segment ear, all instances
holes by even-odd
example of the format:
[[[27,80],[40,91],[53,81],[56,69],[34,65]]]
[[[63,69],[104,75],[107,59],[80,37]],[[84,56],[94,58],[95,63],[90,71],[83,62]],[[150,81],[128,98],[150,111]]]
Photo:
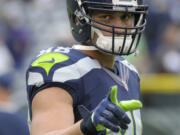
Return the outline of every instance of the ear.
[[[79,25],[79,21],[77,17],[75,17],[74,20],[75,25],[79,26],[77,25]]]

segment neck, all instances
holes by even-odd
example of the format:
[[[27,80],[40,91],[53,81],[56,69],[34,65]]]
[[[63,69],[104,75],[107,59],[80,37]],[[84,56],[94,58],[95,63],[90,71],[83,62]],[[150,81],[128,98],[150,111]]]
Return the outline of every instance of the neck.
[[[75,45],[71,47],[74,49],[76,49],[80,51],[93,58],[94,59],[96,59],[103,67],[107,68],[112,69],[114,68],[115,56],[110,54],[106,53],[103,52],[98,50],[98,49],[91,45],[86,45],[88,46],[82,45]]]
[[[113,69],[115,60],[115,56],[96,50],[91,51],[93,50],[79,50],[82,52],[95,59],[98,60],[101,65],[106,68]]]

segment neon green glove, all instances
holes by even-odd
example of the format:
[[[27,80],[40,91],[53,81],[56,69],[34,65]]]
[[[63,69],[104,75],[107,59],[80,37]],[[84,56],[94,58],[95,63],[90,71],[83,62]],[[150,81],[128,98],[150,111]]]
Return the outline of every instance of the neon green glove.
[[[117,96],[118,86],[116,85],[112,87],[109,95],[109,98],[111,102],[118,106],[125,112],[138,109],[142,108],[142,104],[141,101],[137,100],[130,100],[122,101],[118,102]],[[100,131],[105,130],[105,128],[102,124],[98,124],[96,127],[97,130]]]

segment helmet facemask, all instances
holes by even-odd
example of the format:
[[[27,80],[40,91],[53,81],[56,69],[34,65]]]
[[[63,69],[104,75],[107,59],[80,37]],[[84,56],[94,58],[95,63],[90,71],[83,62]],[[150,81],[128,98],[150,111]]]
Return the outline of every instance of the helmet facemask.
[[[128,55],[133,53],[136,51],[141,35],[141,34],[145,27],[146,22],[145,19],[147,11],[147,7],[145,6],[139,6],[137,2],[138,1],[132,0],[132,2],[121,2],[121,1],[116,3],[116,7],[114,4],[110,3],[104,3],[96,2],[84,1],[81,3],[79,3],[79,7],[81,15],[81,19],[82,21],[82,16],[87,25],[91,26],[91,34],[89,40],[94,46],[104,52],[116,55]],[[114,12],[127,14],[131,14],[134,16],[133,21],[133,25],[131,26],[126,27],[114,25],[109,24],[95,19],[91,16],[94,11],[105,12],[109,12],[114,13]],[[103,35],[104,32],[109,33],[110,36]]]

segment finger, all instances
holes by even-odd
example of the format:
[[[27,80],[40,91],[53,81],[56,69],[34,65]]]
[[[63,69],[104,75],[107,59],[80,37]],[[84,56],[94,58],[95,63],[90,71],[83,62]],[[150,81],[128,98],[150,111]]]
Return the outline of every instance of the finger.
[[[117,117],[111,112],[107,110],[105,110],[101,113],[101,117],[102,116],[108,120],[112,123],[116,125],[119,125],[119,122]]]
[[[107,128],[115,132],[118,132],[120,128],[119,126],[115,125],[103,117],[100,117],[99,120],[100,125],[102,125]]]
[[[142,103],[138,100],[129,100],[125,101],[121,101],[119,102],[119,106],[126,112],[127,111],[134,110],[142,108]]]
[[[127,123],[126,125],[122,120],[118,121],[120,120],[111,112],[107,110],[106,110],[102,112],[101,115],[115,125],[119,125],[122,129],[127,129],[128,127]]]
[[[79,105],[78,108],[78,110],[81,116],[84,118],[89,115],[91,115],[91,112],[83,105]]]
[[[117,115],[117,117],[120,121],[125,123],[128,124],[131,122],[130,118],[128,116],[120,107],[116,105],[111,103],[112,104],[108,104],[107,106],[107,110],[111,111],[116,117]]]
[[[127,129],[128,127],[128,125],[124,123],[121,122],[119,125],[122,129]]]

